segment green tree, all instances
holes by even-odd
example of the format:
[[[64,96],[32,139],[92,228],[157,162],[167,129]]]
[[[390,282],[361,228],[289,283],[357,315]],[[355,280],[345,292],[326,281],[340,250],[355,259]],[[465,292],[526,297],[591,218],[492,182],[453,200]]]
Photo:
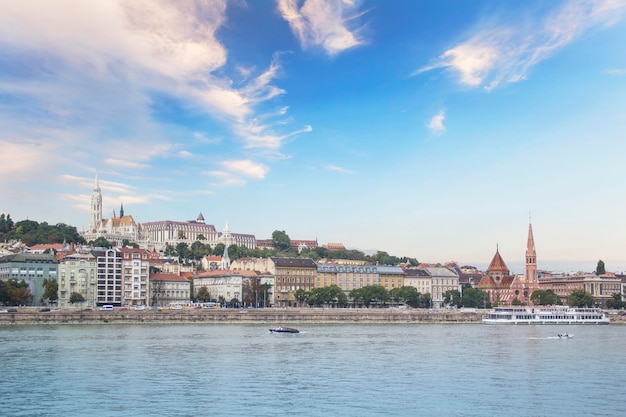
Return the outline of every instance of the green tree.
[[[403,286],[392,289],[389,293],[390,299],[395,302],[403,302],[407,305],[413,307],[418,307],[419,303],[419,299],[420,295],[416,288],[411,286]]]
[[[606,305],[607,308],[612,309],[621,309],[625,307],[625,303],[623,302],[621,293],[614,293],[611,299],[607,300]]]
[[[23,279],[19,281],[15,278],[11,278],[5,282],[7,293],[7,302],[12,305],[27,305],[31,304],[32,300],[32,294],[28,285]]]
[[[596,307],[597,303],[596,299],[589,293],[583,289],[579,289],[573,291],[567,298],[568,305],[574,307]]]
[[[482,308],[490,308],[491,306],[488,294],[484,291],[467,285],[463,290],[463,294],[461,300],[461,305],[465,307]]]
[[[560,300],[558,296],[554,292],[554,291],[550,289],[548,290],[537,290],[532,293],[531,297],[531,301],[536,305],[555,305],[560,304]]]
[[[69,303],[71,304],[75,304],[84,302],[85,300],[84,296],[81,294],[77,292],[72,292],[70,295]]]
[[[194,259],[199,260],[206,256],[210,254],[210,246],[201,242],[201,241],[197,240],[191,244],[190,251],[191,249],[191,255],[192,255]]]
[[[289,249],[291,245],[291,241],[289,237],[285,231],[283,231],[275,230],[272,234],[272,240],[275,247],[280,250],[285,250]]]
[[[344,306],[347,302],[347,297],[343,291],[339,286],[335,285],[330,286],[317,288],[312,289],[309,293],[308,300],[307,298],[309,304],[318,306],[325,305],[329,305]]]
[[[103,237],[99,237],[93,241],[92,244],[93,247],[107,248],[111,248],[113,246],[112,243]]]
[[[350,292],[350,297],[355,304],[362,304],[369,308],[372,303],[385,304],[389,299],[389,293],[386,288],[381,285],[371,285],[369,286],[365,286],[361,288],[355,289]]]
[[[126,247],[139,248],[139,246],[137,243],[133,242],[131,242],[127,239],[123,239],[122,242],[122,247]]]
[[[207,302],[211,300],[211,297],[209,292],[206,286],[201,286],[198,290],[196,294],[196,300],[199,302]]]
[[[55,303],[58,299],[58,283],[56,279],[44,279],[42,284],[44,288],[44,292],[42,297],[42,301],[46,301],[46,299],[48,303]]]
[[[601,260],[599,260],[597,264],[596,270],[595,273],[597,275],[602,275],[606,274],[605,265],[603,261]]]
[[[219,243],[217,244],[216,244],[212,252],[213,255],[216,256],[222,256],[224,252],[225,246],[223,243]]]
[[[309,295],[304,289],[300,288],[299,288],[294,292],[294,296],[295,298],[299,303],[301,305],[308,299]]]
[[[184,260],[190,260],[191,250],[189,249],[189,245],[185,242],[179,242],[176,246],[176,253],[179,258],[180,263]]]
[[[428,308],[432,307],[432,298],[430,293],[426,293],[424,294],[420,294],[417,307],[421,308]]]
[[[457,290],[449,290],[444,293],[444,303],[451,306],[460,307],[461,305],[461,293]]]

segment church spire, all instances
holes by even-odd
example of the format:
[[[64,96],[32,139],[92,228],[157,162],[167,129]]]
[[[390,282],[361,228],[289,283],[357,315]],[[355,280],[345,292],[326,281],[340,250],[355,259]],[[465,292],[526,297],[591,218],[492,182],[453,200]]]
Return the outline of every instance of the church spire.
[[[94,187],[92,191],[90,212],[91,212],[89,228],[91,232],[95,232],[99,227],[102,220],[102,196],[100,187],[99,182],[98,171],[96,170],[95,180],[94,183]]]
[[[121,203],[120,212],[120,218],[124,217],[124,212],[123,203]]]
[[[529,298],[534,291],[538,290],[539,288],[537,269],[536,260],[536,255],[532,224],[529,216],[529,225],[527,242],[526,257],[526,267],[525,282],[526,290],[525,292]]]

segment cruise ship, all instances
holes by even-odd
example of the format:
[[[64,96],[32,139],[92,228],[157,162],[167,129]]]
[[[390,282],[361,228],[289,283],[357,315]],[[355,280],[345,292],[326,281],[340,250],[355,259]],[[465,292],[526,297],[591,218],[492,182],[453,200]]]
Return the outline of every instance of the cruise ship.
[[[608,316],[598,308],[580,308],[565,306],[540,306],[534,307],[520,306],[518,307],[497,307],[489,311],[488,315],[481,321],[486,324],[605,324],[609,325],[610,321]]]

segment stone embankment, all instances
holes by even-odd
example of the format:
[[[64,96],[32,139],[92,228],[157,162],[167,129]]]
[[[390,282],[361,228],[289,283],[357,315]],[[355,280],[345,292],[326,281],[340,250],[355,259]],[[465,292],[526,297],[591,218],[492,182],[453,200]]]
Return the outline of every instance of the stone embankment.
[[[16,312],[0,313],[0,326],[26,324],[96,324],[119,323],[261,323],[272,324],[305,323],[481,323],[482,317],[486,314],[486,310],[436,310],[387,308],[381,309],[350,308],[346,309],[300,308],[232,309],[144,310],[140,311],[116,309],[112,311],[89,310],[68,308],[57,311],[41,311],[37,308],[18,308]],[[611,323],[626,323],[626,315],[610,313]]]
[[[269,324],[302,323],[466,323],[480,323],[484,311],[402,309],[393,308],[375,309],[356,308],[351,309],[295,308],[239,309],[199,309],[165,310],[158,311],[148,310],[139,311],[118,309],[111,311],[64,309],[57,311],[42,312],[37,309],[21,308],[16,312],[0,313],[0,325],[33,324],[87,324],[110,323],[265,323]]]

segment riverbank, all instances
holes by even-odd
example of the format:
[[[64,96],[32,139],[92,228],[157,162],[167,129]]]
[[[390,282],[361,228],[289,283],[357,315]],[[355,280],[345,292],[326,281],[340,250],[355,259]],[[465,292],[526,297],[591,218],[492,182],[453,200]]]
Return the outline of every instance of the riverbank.
[[[380,309],[355,308],[343,309],[305,308],[231,309],[212,309],[150,310],[137,311],[116,309],[112,311],[89,310],[68,308],[57,311],[41,311],[35,308],[18,308],[16,312],[0,313],[0,325],[45,324],[97,324],[120,323],[132,324],[145,323],[255,323],[278,324],[321,323],[480,323],[487,310],[409,309],[388,308]],[[626,315],[610,314],[611,323],[626,323]]]
[[[265,323],[269,324],[306,323],[366,323],[397,322],[440,323],[480,323],[485,311],[402,309],[393,308],[377,309],[356,308],[344,309],[303,308],[268,308],[266,309],[191,309],[151,311],[117,310],[109,311],[70,309],[43,312],[32,309],[18,309],[18,312],[0,314],[0,325],[35,324],[88,324],[111,323]]]

